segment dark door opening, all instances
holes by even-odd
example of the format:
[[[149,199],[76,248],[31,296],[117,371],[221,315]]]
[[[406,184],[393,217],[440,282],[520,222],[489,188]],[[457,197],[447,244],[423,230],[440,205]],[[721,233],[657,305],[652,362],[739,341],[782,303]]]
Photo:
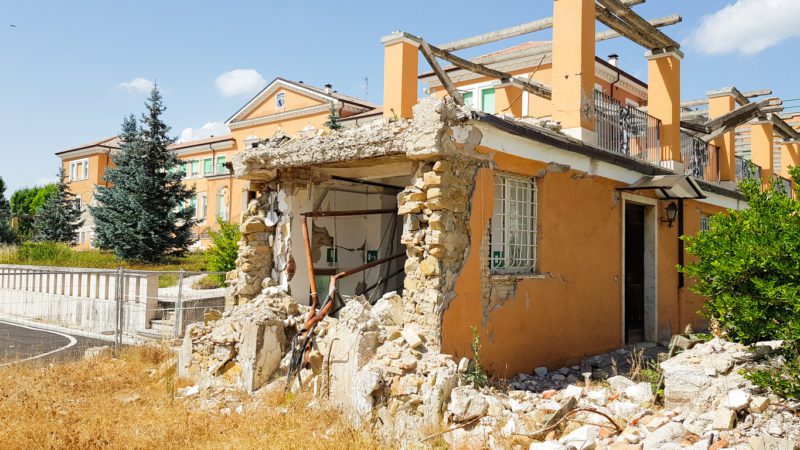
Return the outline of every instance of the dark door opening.
[[[632,344],[644,341],[645,278],[644,257],[645,236],[644,229],[645,206],[626,203],[625,210],[625,253],[624,257],[625,273],[625,338],[626,344]]]

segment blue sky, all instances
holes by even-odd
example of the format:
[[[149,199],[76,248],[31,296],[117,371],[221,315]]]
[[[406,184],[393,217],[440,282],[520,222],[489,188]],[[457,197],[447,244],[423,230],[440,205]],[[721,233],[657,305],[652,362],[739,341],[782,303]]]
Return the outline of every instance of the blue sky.
[[[551,0],[510,0],[501,4],[473,1],[336,2],[324,1],[240,1],[235,9],[222,2],[199,1],[189,2],[165,1],[110,2],[104,1],[30,1],[0,2],[0,131],[3,143],[0,173],[12,190],[53,178],[58,166],[57,151],[116,134],[125,114],[142,112],[144,94],[135,88],[155,79],[163,90],[168,110],[165,117],[177,137],[187,127],[197,132],[205,123],[223,122],[249,99],[255,88],[277,76],[319,85],[331,82],[339,92],[364,97],[366,76],[369,81],[368,101],[381,102],[383,52],[379,37],[398,29],[421,35],[434,44],[510,26],[551,15]],[[735,0],[653,0],[635,9],[647,19],[678,13],[685,21],[665,30],[684,45],[683,99],[701,97],[706,90],[735,85],[744,90],[771,88],[782,98],[800,98],[796,77],[800,64],[794,56],[799,42],[794,24],[800,14],[796,0],[739,0],[736,6],[723,10]],[[646,80],[645,50],[618,38],[598,45],[597,55],[619,52],[623,69]],[[540,33],[462,52],[462,56],[473,56],[527,40],[551,38],[548,32]],[[724,15],[726,27],[702,28],[703,17],[715,13]],[[216,80],[224,73],[236,70],[228,79],[221,87]]]

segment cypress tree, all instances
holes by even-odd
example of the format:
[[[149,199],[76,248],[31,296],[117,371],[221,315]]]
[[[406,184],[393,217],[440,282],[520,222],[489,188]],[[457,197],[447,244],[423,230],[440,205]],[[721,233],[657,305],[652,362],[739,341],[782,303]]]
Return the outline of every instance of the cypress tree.
[[[58,174],[58,181],[55,186],[56,190],[47,195],[42,205],[36,214],[34,234],[35,240],[72,243],[75,239],[78,228],[82,225],[81,212],[76,206],[74,194],[70,192],[67,186],[63,181],[64,177],[64,169],[60,168]]]
[[[0,176],[0,244],[8,244],[16,242],[16,236],[10,225],[10,220],[11,218],[9,202],[5,197],[6,186],[4,181]]]
[[[182,175],[178,158],[168,147],[175,139],[168,136],[170,129],[161,118],[165,108],[161,94],[156,85],[146,102],[147,112],[141,116],[139,127],[132,115],[125,118],[122,128],[120,150],[111,156],[115,167],[106,169],[105,179],[111,187],[97,187],[97,206],[89,207],[95,220],[95,245],[100,248],[113,250],[116,255],[127,260],[158,261],[169,255],[183,255],[193,242],[192,229],[196,223],[194,219],[194,208],[186,204],[195,194],[194,189],[187,189],[182,183]]]

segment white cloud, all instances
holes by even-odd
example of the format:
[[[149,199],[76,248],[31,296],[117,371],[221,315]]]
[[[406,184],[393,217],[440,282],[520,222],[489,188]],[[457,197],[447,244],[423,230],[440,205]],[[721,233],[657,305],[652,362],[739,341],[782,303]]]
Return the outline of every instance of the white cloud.
[[[216,82],[217,88],[223,96],[228,97],[246,94],[253,94],[265,86],[267,82],[255,69],[236,69],[224,73],[217,77]]]
[[[737,0],[737,1],[702,19],[700,24],[688,39],[688,44],[704,53],[711,54],[739,53],[746,54],[755,54],[788,38],[800,36],[800,28],[796,23],[800,13],[800,1],[794,0]]]
[[[135,93],[144,93],[146,94],[150,92],[154,86],[153,82],[144,78],[138,77],[140,78],[135,78],[130,81],[120,83],[118,86],[130,92]]]
[[[220,136],[230,134],[230,129],[221,122],[209,122],[199,128],[184,128],[181,132],[180,136],[177,142],[185,142],[203,139],[213,136]]]
[[[58,182],[58,177],[52,176],[54,177],[44,177],[37,179],[36,183],[35,185],[39,186],[43,186],[49,184]]]

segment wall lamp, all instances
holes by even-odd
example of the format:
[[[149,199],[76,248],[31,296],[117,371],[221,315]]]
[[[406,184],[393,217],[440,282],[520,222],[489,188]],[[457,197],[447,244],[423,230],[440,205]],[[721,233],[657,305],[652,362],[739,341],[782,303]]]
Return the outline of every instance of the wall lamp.
[[[666,218],[662,218],[661,221],[667,223],[670,229],[677,218],[679,210],[676,202],[671,202],[666,209]]]

